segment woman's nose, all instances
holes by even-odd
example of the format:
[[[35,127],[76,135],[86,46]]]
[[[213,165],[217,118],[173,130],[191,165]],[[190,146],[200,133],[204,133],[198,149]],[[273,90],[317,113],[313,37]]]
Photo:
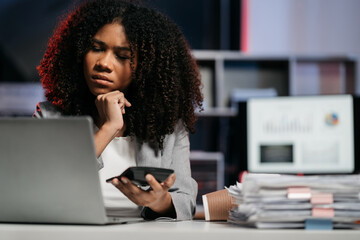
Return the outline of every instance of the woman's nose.
[[[96,62],[95,68],[97,69],[95,70],[101,71],[112,72],[113,68],[113,66],[111,58],[111,54],[109,53],[105,53],[99,57]]]

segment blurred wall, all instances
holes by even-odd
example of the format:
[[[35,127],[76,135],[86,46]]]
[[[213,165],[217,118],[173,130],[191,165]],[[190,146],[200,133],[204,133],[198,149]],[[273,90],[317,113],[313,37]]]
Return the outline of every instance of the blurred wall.
[[[248,34],[249,48],[249,52],[274,53],[308,53],[312,54],[321,53],[360,53],[360,1],[358,0],[257,0],[248,0],[248,14],[249,30]]]
[[[248,34],[249,48],[249,52],[274,53],[307,53],[311,54],[324,53],[360,53],[360,0],[248,0],[248,22],[249,30]]]
[[[247,2],[248,23],[247,40],[249,53],[295,54],[347,54],[360,56],[360,0],[243,0]],[[360,87],[358,83],[355,92],[360,93]],[[360,73],[360,67],[358,63],[357,73]],[[359,75],[356,82],[359,83]]]

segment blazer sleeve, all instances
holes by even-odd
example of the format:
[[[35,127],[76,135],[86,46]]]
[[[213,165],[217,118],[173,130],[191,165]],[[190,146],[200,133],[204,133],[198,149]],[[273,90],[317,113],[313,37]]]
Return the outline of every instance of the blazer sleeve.
[[[192,219],[195,214],[196,208],[196,198],[198,190],[198,186],[196,181],[191,177],[190,158],[190,150],[189,135],[182,123],[183,122],[179,122],[176,127],[176,133],[170,168],[174,169],[176,175],[176,179],[174,187],[179,189],[178,191],[170,192],[177,216],[177,220],[188,220]]]
[[[142,212],[142,216],[146,219],[154,219],[164,217],[176,218],[176,220],[188,220],[192,219],[195,213],[197,189],[197,182],[191,177],[190,160],[189,161],[190,153],[189,135],[181,121],[175,126],[174,132],[166,137],[164,141],[164,148],[160,157],[155,158],[153,155],[153,150],[147,147],[147,151],[143,148],[140,160],[142,158],[141,165],[148,166],[158,166],[173,169],[176,176],[175,184],[171,187],[179,189],[173,192],[169,192],[172,198],[172,202],[175,208],[176,216],[163,216],[154,212],[149,207],[145,207]]]
[[[33,115],[34,118],[58,118],[62,116],[62,114],[59,109],[58,109],[48,101],[44,101],[46,102],[41,102],[37,103],[37,105],[35,111]]]

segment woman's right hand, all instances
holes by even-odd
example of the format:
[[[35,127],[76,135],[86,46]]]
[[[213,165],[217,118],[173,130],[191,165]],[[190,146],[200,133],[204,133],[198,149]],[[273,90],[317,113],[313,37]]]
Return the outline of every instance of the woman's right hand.
[[[95,133],[95,144],[97,157],[99,157],[103,151],[115,136],[122,136],[125,130],[125,125],[123,119],[123,114],[125,114],[125,107],[130,107],[131,103],[127,100],[122,92],[118,91],[115,91],[104,94],[98,95],[95,101],[99,116],[99,120],[97,124],[99,128],[99,131]]]
[[[113,131],[117,134],[124,131],[124,127],[123,114],[125,114],[125,107],[130,107],[131,105],[129,101],[125,97],[123,93],[119,91],[115,91],[104,94],[98,95],[95,101],[96,106],[99,114],[99,129],[105,124],[108,128],[108,129]]]

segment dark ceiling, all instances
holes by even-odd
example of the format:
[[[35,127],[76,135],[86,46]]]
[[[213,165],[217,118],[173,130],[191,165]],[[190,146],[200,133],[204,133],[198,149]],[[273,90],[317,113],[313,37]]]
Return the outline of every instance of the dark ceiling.
[[[37,75],[36,68],[44,52],[48,40],[57,22],[58,17],[63,15],[77,2],[72,0],[2,0],[0,4],[0,27],[1,31],[0,38],[0,64],[1,62],[0,73],[1,81],[37,81]],[[18,74],[7,73],[9,65],[13,69],[18,69]]]
[[[0,0],[0,82],[39,82],[36,67],[39,63],[44,53],[47,43],[60,19],[82,1],[80,0]],[[224,17],[229,20],[230,10],[239,5],[240,0],[149,0],[143,0],[144,3],[158,9],[171,17],[181,28],[189,42],[191,48],[196,49],[224,49],[221,44],[233,37],[225,34],[220,34],[220,22],[228,22],[219,19]],[[238,46],[238,33],[239,27],[237,22],[232,30],[225,26],[229,33],[235,33],[235,42]],[[230,44],[226,43],[225,49],[229,49]],[[236,13],[235,14],[235,19],[240,19]],[[231,49],[238,49],[237,45]]]

